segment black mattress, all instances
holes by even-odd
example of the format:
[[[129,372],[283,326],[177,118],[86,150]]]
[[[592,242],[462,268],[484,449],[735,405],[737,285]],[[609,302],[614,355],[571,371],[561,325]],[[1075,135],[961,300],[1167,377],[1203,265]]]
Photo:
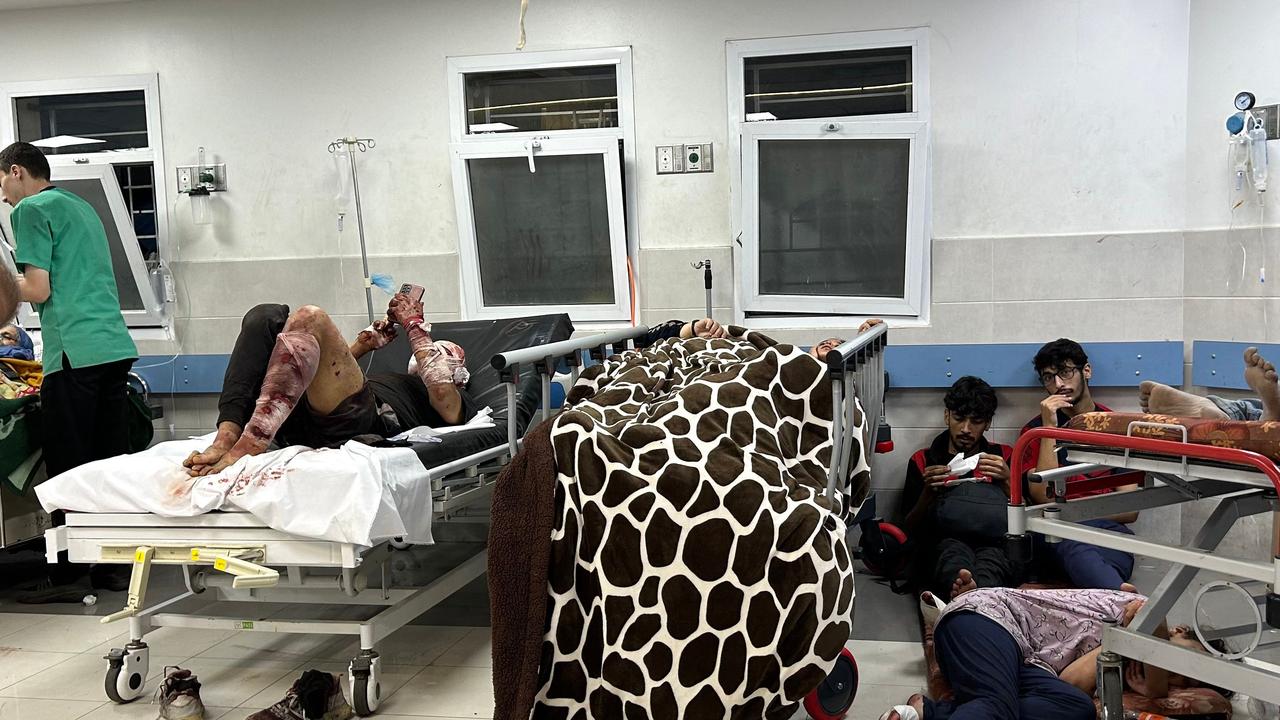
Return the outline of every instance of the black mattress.
[[[489,360],[497,353],[569,339],[574,329],[568,314],[552,314],[519,318],[432,323],[432,336],[438,340],[450,340],[464,348],[470,379],[467,389],[478,409],[488,406],[492,408],[495,427],[460,431],[445,435],[440,443],[414,443],[413,448],[426,469],[436,467],[505,443],[509,413],[515,412],[517,432],[521,436],[541,404],[541,381],[531,367],[523,369],[517,389],[517,407],[508,408],[506,389]],[[404,373],[411,353],[407,339],[403,333],[388,346],[373,353],[366,373]]]

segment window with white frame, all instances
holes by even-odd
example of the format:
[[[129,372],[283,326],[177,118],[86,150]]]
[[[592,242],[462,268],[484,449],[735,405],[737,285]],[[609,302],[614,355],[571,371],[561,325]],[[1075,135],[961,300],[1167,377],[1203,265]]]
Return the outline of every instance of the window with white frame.
[[[0,114],[0,146],[19,140],[40,146],[51,163],[51,182],[84,198],[97,210],[107,232],[122,312],[129,327],[162,327],[167,321],[162,302],[148,272],[159,264],[167,231],[167,220],[157,75],[137,75],[54,81],[0,83],[0,101],[5,109]],[[27,325],[38,328],[38,316],[27,310],[20,319]]]
[[[636,165],[629,47],[450,58],[451,157],[458,224],[464,318],[492,318],[563,309],[576,321],[620,322],[630,320],[633,301],[627,261],[636,248],[634,185],[626,177]]]
[[[912,29],[728,42],[728,70],[730,137],[738,146],[732,154],[735,235],[740,241],[738,264],[743,316],[878,315],[920,317],[927,297],[929,103],[927,69],[927,29]]]

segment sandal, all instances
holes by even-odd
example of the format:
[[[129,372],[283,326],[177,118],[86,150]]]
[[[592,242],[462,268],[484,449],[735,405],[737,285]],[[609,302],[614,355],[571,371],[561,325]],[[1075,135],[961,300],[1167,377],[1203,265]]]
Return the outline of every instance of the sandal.
[[[925,624],[929,626],[935,626],[942,611],[947,605],[929,591],[921,593],[919,600],[920,612]]]
[[[920,720],[920,715],[914,708],[909,705],[896,705],[890,710],[885,712],[880,718],[880,720],[889,720],[891,713],[897,712],[899,720]]]

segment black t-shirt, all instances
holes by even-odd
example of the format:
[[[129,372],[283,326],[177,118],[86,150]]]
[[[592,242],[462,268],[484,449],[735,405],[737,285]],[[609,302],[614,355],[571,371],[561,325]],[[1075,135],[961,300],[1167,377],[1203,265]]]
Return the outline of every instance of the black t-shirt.
[[[392,410],[401,431],[424,425],[435,428],[453,425],[442,418],[431,405],[428,389],[418,376],[405,373],[375,373],[367,376],[366,380],[380,406],[385,403]],[[464,424],[477,413],[474,400],[465,388],[459,388],[463,406],[462,420],[456,424]]]

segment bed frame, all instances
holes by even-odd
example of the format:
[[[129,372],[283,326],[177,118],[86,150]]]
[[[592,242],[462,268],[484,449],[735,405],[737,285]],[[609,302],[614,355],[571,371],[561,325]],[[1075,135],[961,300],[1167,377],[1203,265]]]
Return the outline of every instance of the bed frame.
[[[1280,704],[1280,663],[1258,657],[1257,649],[1280,646],[1280,637],[1266,630],[1280,626],[1280,469],[1273,461],[1255,452],[1185,442],[1185,430],[1178,426],[1165,426],[1183,434],[1183,442],[1133,436],[1134,430],[1149,423],[1133,423],[1127,436],[1061,428],[1036,428],[1022,435],[1015,448],[1012,477],[1023,477],[1022,456],[1029,443],[1038,440],[1066,444],[1068,466],[1027,475],[1029,482],[1046,484],[1052,503],[1026,507],[1020,482],[1012,484],[1008,518],[1010,554],[1023,561],[1030,559],[1032,532],[1044,535],[1049,543],[1070,539],[1174,563],[1129,627],[1112,626],[1105,630],[1099,669],[1099,692],[1104,704],[1104,720],[1122,720],[1123,658],[1143,661],[1179,674]],[[1256,609],[1255,622],[1216,630],[1195,629],[1203,643],[1225,637],[1253,636],[1245,651],[1206,654],[1184,649],[1155,636],[1155,631],[1180,598],[1190,595],[1193,582],[1201,569],[1230,578],[1211,582],[1193,597],[1197,605],[1206,592],[1229,589],[1250,596]],[[1082,520],[1171,505],[1207,498],[1221,498],[1187,548],[1077,524]],[[1272,513],[1273,533],[1270,557],[1263,560],[1226,557],[1215,550],[1238,519],[1267,512]],[[1105,468],[1146,472],[1146,480],[1137,491],[1066,500],[1067,477]],[[1105,477],[1070,483],[1073,489],[1101,489],[1131,482]]]

